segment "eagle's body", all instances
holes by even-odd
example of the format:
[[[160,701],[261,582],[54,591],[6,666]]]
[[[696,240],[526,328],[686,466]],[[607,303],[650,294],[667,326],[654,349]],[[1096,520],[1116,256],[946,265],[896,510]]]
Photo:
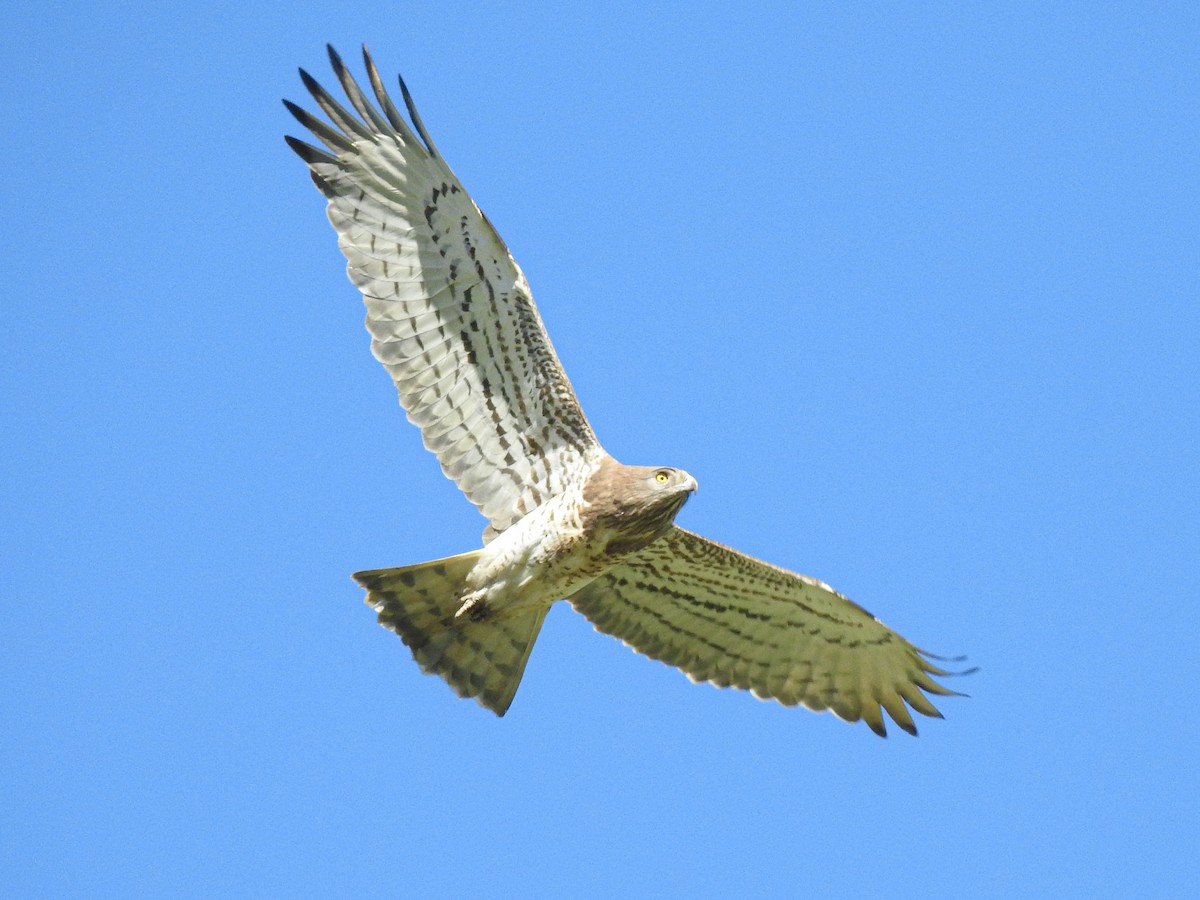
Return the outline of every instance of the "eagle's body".
[[[390,373],[403,406],[446,472],[488,519],[482,549],[433,562],[356,573],[383,625],[399,633],[420,665],[502,716],[510,704],[549,605],[565,597],[597,626],[640,651],[679,667],[694,679],[749,689],[759,696],[834,712],[884,734],[881,707],[905,730],[916,731],[905,704],[926,715],[940,715],[923,693],[950,694],[929,675],[946,675],[919,650],[824,583],[761,562],[672,524],[697,482],[680,468],[625,466],[604,452],[580,408],[537,313],[525,278],[498,235],[442,159],[400,82],[411,125],[390,100],[369,57],[363,52],[377,106],[366,97],[330,47],[331,62],[355,112],[345,109],[302,70],[304,82],[334,128],[288,102],[288,109],[327,147],[326,151],[288,137],[325,196],[351,280],[363,292],[373,353]]]
[[[519,607],[544,605],[574,595],[630,553],[644,547],[667,532],[678,509],[697,485],[693,477],[677,470],[623,466],[607,455],[581,485],[574,485],[548,499],[487,544],[466,579],[459,615],[469,612],[476,621]],[[628,498],[636,495],[646,497],[645,508],[632,508]],[[603,515],[605,504],[624,511],[626,515]],[[631,482],[619,496],[614,491],[614,482]],[[654,477],[661,474],[666,479],[660,484]]]

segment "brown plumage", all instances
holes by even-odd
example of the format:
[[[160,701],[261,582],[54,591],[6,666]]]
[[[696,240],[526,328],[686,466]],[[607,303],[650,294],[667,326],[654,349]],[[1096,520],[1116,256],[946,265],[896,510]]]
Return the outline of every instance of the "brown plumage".
[[[694,478],[681,470],[669,468],[624,465],[606,455],[585,482],[583,497],[591,530],[598,533],[613,534],[603,546],[605,555],[613,558],[644,548],[670,531],[675,516],[696,486]]]
[[[883,735],[882,709],[905,730],[916,733],[909,708],[927,716],[940,715],[924,694],[951,694],[929,676],[946,674],[924,653],[822,582],[772,566],[677,527],[672,521],[697,484],[681,469],[621,465],[600,447],[553,350],[523,274],[494,228],[467,194],[431,140],[402,80],[400,84],[408,121],[387,95],[375,66],[363,50],[373,103],[330,47],[331,63],[353,111],[346,109],[303,70],[300,77],[332,125],[285,101],[288,108],[326,149],[287,137],[325,197],[352,282],[363,292],[373,352],[392,377],[402,405],[445,471],[488,519],[483,548],[447,559],[355,574],[382,623],[401,637],[421,667],[502,716],[510,705],[548,608],[564,597],[601,629],[641,652],[680,668],[692,678],[864,722]]]

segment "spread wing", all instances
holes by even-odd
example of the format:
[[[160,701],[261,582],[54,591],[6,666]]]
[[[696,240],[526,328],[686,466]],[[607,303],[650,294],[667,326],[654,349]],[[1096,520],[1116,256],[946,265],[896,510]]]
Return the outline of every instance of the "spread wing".
[[[932,664],[924,653],[856,604],[819,581],[778,568],[678,527],[596,580],[570,600],[600,631],[616,636],[637,651],[682,669],[692,680],[751,690],[756,696],[818,711],[828,709],[849,722],[862,718],[875,733],[886,736],[881,706],[901,728],[915,735],[916,728],[906,706],[926,716],[942,717],[924,694],[955,695],[929,676],[952,674]]]
[[[447,474],[491,522],[488,537],[503,530],[547,497],[585,476],[602,453],[548,338],[522,272],[491,224],[470,198],[431,141],[402,81],[400,85],[412,126],[407,123],[384,90],[375,66],[364,48],[367,71],[378,107],[364,94],[330,46],[330,59],[354,112],[343,107],[302,69],[301,78],[333,127],[286,100],[287,109],[327,148],[322,150],[289,136],[287,141],[308,165],[315,183],[328,199],[328,216],[337,231],[350,279],[363,292],[373,353],[392,375],[404,409]]]

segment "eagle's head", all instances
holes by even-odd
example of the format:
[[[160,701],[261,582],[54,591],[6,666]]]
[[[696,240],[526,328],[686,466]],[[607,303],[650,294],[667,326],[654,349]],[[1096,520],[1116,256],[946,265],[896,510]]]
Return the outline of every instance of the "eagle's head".
[[[610,554],[631,552],[646,546],[669,531],[675,516],[691,494],[698,489],[696,479],[683,469],[668,467],[625,466],[608,456],[591,476],[584,491],[584,499],[589,504],[588,517],[596,528],[603,530],[608,538],[607,549]]]
[[[694,491],[698,490],[697,480],[685,470],[669,467],[624,467],[640,473],[644,493],[648,502],[655,504],[673,501],[676,512]]]

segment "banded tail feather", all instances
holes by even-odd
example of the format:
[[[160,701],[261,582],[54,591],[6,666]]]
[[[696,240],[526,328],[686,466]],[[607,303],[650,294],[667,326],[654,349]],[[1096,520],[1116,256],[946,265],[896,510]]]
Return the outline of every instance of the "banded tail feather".
[[[508,709],[519,685],[531,651],[549,606],[530,607],[480,621],[454,615],[460,608],[465,590],[465,579],[483,550],[403,567],[355,572],[354,579],[369,592],[364,601],[376,610],[380,624],[398,634],[424,672],[442,677],[460,697],[470,697],[502,717]]]

